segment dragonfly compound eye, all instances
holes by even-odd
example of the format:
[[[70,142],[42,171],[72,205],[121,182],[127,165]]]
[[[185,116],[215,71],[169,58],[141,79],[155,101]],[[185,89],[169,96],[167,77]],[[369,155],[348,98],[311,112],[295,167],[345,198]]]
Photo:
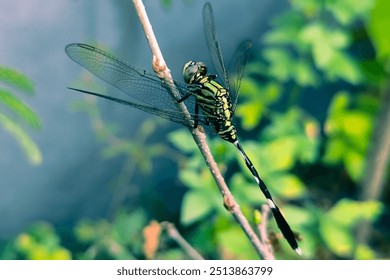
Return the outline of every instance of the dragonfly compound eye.
[[[183,70],[183,76],[184,80],[187,84],[191,84],[200,77],[202,77],[207,74],[207,69],[206,65],[202,62],[198,62],[190,61],[184,65]]]

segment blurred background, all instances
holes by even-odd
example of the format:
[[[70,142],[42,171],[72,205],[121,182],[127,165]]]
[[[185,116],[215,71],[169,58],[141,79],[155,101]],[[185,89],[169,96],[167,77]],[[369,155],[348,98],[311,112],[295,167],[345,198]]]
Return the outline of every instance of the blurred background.
[[[9,1],[0,0],[0,160],[0,259],[190,259],[196,257],[183,248],[172,233],[172,227],[205,259],[258,259],[257,254],[231,215],[224,209],[220,193],[187,129],[135,109],[70,91],[66,87],[71,86],[126,98],[123,94],[96,78],[68,58],[63,48],[70,43],[87,43],[106,50],[125,61],[152,72],[151,54],[132,2],[128,0],[106,1],[101,0]],[[390,53],[389,19],[390,3],[385,0],[341,1],[325,0],[255,1],[211,0],[220,44],[227,63],[241,40],[252,39],[254,46],[242,83],[235,123],[243,146],[262,176],[297,236],[304,255],[296,256],[281,236],[271,216],[268,225],[269,238],[277,259],[382,259],[390,257],[389,171],[390,119],[389,57]],[[205,1],[177,0],[144,0],[145,6],[162,52],[174,78],[181,81],[182,65],[189,60],[199,60],[211,64],[203,33],[202,11]],[[211,135],[208,140],[212,152],[229,186],[251,224],[256,228],[261,218],[258,211],[265,201],[233,145]]]

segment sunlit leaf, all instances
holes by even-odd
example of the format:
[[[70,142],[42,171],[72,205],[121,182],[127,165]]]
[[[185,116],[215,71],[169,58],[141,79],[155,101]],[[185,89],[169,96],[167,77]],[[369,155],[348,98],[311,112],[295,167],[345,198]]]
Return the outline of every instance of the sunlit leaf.
[[[354,259],[359,260],[374,260],[376,259],[376,255],[374,250],[367,246],[362,244],[358,244],[357,249],[356,247]]]
[[[253,128],[259,124],[263,113],[264,107],[261,103],[257,103],[249,102],[248,103],[240,104],[236,112],[241,118],[242,122],[241,122],[244,129],[248,130]]]
[[[324,163],[333,165],[341,161],[345,153],[345,143],[342,139],[338,138],[329,138],[326,144],[325,153],[323,159]]]
[[[244,79],[241,88],[242,97],[235,113],[242,121],[242,125],[244,129],[249,130],[259,125],[262,118],[266,109],[273,103],[278,100],[281,93],[280,85],[273,83],[269,83],[260,86],[258,83],[251,79]]]
[[[373,201],[364,201],[366,202],[355,201],[348,199],[342,199],[329,211],[320,219],[320,233],[329,248],[335,253],[341,256],[347,257],[351,255],[356,244],[355,236],[353,234],[354,226],[356,226],[359,221],[365,220],[369,220],[373,221],[380,214],[384,207],[379,202]]]
[[[38,147],[35,143],[21,127],[15,122],[11,119],[4,115],[0,113],[0,122],[1,126],[11,134],[19,144],[24,151],[28,158],[31,164],[36,165],[40,164],[42,161],[42,155]]]
[[[223,259],[259,259],[255,252],[253,248],[241,229],[242,228],[236,227],[231,227],[218,232],[217,238],[219,249]]]
[[[183,199],[181,213],[181,224],[188,225],[200,220],[210,213],[213,209],[213,200],[210,200],[206,192],[191,190],[186,193]]]
[[[344,80],[352,84],[359,84],[362,80],[362,74],[358,65],[355,60],[353,60],[347,53],[338,51],[334,52],[331,60],[329,64],[327,65],[326,74],[331,81],[335,80],[340,79]]]
[[[270,47],[262,51],[265,58],[269,63],[269,74],[274,77],[281,81],[287,81],[291,77],[294,70],[294,64],[295,62],[293,58],[286,50],[279,48],[273,47],[275,48]]]
[[[344,114],[343,123],[343,129],[346,134],[350,137],[362,137],[362,136],[366,138],[370,134],[372,127],[372,117],[368,114],[364,112],[355,110],[355,111],[348,112],[348,114]]]
[[[361,0],[357,6],[356,1],[352,0],[334,1],[336,0],[327,0],[326,3],[326,7],[332,12],[339,22],[345,25],[353,24],[353,21],[366,16],[376,0]]]
[[[327,118],[333,117],[336,114],[346,109],[349,104],[351,99],[348,93],[343,91],[340,91],[334,96],[329,107],[328,114],[331,116]]]
[[[320,221],[319,229],[322,237],[326,244],[329,249],[336,254],[340,256],[344,256],[345,257],[350,256],[356,243],[353,236],[348,227],[339,224],[335,222],[331,219],[327,217],[323,217]]]
[[[17,71],[13,69],[0,66],[0,81],[7,84],[19,89],[21,89],[23,92],[30,93],[30,94],[34,92],[34,85],[32,81],[26,76],[20,72]]]
[[[368,22],[368,30],[376,50],[376,54],[378,58],[382,60],[386,60],[390,58],[390,36],[388,36],[388,31],[390,27],[390,19],[389,15],[390,7],[390,1],[386,0],[376,0],[373,8],[371,12],[371,16]]]
[[[65,248],[60,245],[60,238],[55,232],[51,225],[45,222],[39,222],[32,225],[26,232],[22,233],[17,237],[15,242],[16,248],[21,255],[26,259],[33,260],[68,260],[72,258],[71,252]]]
[[[374,220],[383,210],[383,206],[381,203],[374,201],[364,201],[364,202],[347,199],[341,199],[327,214],[329,218],[341,225],[349,227],[356,225],[359,221],[364,220]]]
[[[36,113],[31,109],[32,108],[19,99],[15,97],[12,93],[7,90],[5,90],[0,88],[0,103],[3,103],[7,108],[13,112],[20,118],[25,121],[28,125],[34,128],[39,128],[41,125],[40,120]]]
[[[330,40],[328,32],[322,24],[318,22],[314,22],[314,23],[306,25],[301,31],[299,37],[302,41],[302,42],[307,44],[312,47],[313,55],[316,64],[320,69],[326,66],[332,58],[335,46],[333,46]]]
[[[68,250],[64,248],[60,248],[51,253],[50,259],[53,260],[71,260],[72,258],[71,251]]]
[[[308,209],[303,207],[299,207],[290,205],[284,205],[283,207],[283,211],[287,216],[287,213],[291,224],[297,227],[302,226],[308,225],[314,223],[315,223],[316,219],[315,215]]]
[[[320,3],[316,0],[292,0],[291,3],[292,6],[296,9],[300,10],[306,14],[309,15],[313,15],[317,13],[317,12],[321,7]]]
[[[265,144],[262,148],[259,160],[265,164],[262,165],[267,165],[267,169],[272,169],[272,171],[277,171],[288,170],[294,165],[295,161],[295,150],[296,146],[295,143],[294,138],[290,137],[283,137],[285,138],[274,139],[276,140]]]
[[[272,180],[268,179],[269,185],[272,185],[273,192],[277,193],[278,197],[288,199],[295,199],[302,198],[306,193],[306,188],[302,182],[297,176],[290,174],[277,173],[272,175]]]

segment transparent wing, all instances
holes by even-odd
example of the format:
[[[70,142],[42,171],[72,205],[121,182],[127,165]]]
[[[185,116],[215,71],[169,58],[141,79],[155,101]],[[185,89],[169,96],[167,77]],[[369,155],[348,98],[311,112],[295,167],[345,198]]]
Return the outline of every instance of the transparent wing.
[[[119,103],[130,106],[175,122],[187,125],[187,121],[183,115],[177,108],[174,100],[167,91],[168,85],[162,83],[160,79],[155,75],[139,68],[124,62],[107,53],[92,46],[81,44],[70,44],[64,49],[71,59],[85,68],[98,77],[117,88],[128,96],[131,100],[125,100],[84,90],[71,88],[70,89],[100,97]],[[201,112],[195,115],[195,109],[196,97],[193,95],[183,101],[187,107],[192,118],[198,120],[198,122],[204,126],[210,126],[209,122]],[[187,96],[191,91],[185,83],[174,81],[176,90],[177,88],[182,96]],[[211,115],[208,119],[212,118]]]
[[[252,43],[249,39],[241,43],[236,50],[233,56],[229,66],[229,83],[230,91],[232,106],[232,112],[234,113],[237,104],[242,76],[243,76],[248,59],[252,47]]]
[[[224,82],[223,86],[229,91],[232,103],[232,112],[234,113],[238,99],[240,85],[241,81],[249,55],[252,45],[251,41],[247,40],[241,43],[235,52],[229,66],[229,71],[227,71],[224,63],[222,54],[217,37],[212,9],[210,3],[206,3],[203,10],[204,31],[211,59],[219,77]]]
[[[168,110],[177,110],[174,100],[164,87],[167,87],[156,75],[122,61],[107,53],[92,46],[77,43],[68,45],[65,49],[66,52],[71,59],[82,66],[101,79],[117,88],[127,95],[132,99],[157,109]],[[185,83],[175,82],[175,84],[184,97],[189,91]],[[185,102],[191,102],[191,97]]]
[[[172,110],[164,109],[148,106],[117,98],[85,90],[73,88],[69,88],[69,89],[80,92],[96,96],[125,105],[144,111],[148,113],[153,114],[158,116],[180,124],[187,125],[187,121],[183,117],[183,116],[180,112],[176,110]],[[209,126],[209,123],[202,114],[197,115],[193,114],[190,114],[193,119],[197,117],[199,123],[205,126]]]
[[[221,49],[218,42],[215,29],[214,18],[212,10],[210,3],[206,3],[203,9],[203,17],[204,29],[206,41],[211,59],[219,77],[223,82],[225,87],[230,90],[229,78],[227,74],[226,68],[223,59]]]

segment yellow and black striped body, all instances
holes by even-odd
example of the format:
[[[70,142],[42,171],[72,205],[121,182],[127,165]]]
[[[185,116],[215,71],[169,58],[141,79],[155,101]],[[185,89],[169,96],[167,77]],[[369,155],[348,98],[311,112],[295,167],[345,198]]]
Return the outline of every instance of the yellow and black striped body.
[[[198,104],[207,120],[215,129],[221,138],[232,143],[234,143],[237,139],[236,130],[232,122],[232,106],[228,90],[214,80],[215,76],[206,75],[194,80],[193,84],[199,85],[199,89],[195,93]]]
[[[196,97],[198,106],[200,107],[207,121],[212,125],[221,138],[232,143],[237,142],[236,130],[232,122],[233,113],[230,95],[227,89],[215,81],[216,75],[207,75],[207,66],[202,62],[188,61],[183,68],[183,76],[186,83],[193,86],[192,93]]]

